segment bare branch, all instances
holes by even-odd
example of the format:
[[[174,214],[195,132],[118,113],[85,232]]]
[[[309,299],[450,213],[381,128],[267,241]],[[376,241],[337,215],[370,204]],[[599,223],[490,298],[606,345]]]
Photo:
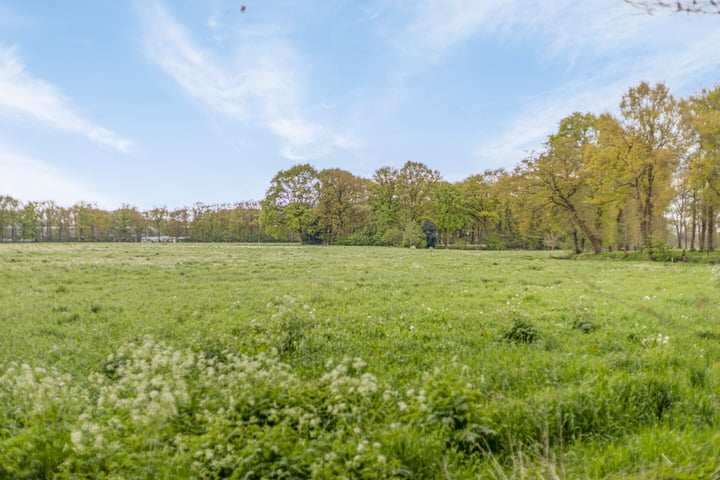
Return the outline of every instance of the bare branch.
[[[673,1],[655,0],[623,0],[628,4],[634,7],[644,10],[651,15],[659,11],[669,11],[673,13],[720,15],[720,0],[677,0]]]

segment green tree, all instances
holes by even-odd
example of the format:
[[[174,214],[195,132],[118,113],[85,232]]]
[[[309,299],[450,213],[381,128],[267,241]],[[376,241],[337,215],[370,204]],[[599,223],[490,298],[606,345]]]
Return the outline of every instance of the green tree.
[[[53,201],[46,201],[42,202],[38,202],[36,206],[40,220],[41,238],[48,241],[59,240],[60,222],[61,208]]]
[[[399,245],[401,241],[400,220],[400,210],[399,187],[398,170],[387,166],[377,169],[374,173],[369,188],[369,203],[371,208],[373,225],[375,233],[376,243],[383,245]]]
[[[589,114],[574,113],[560,122],[558,132],[549,138],[542,153],[533,158],[524,161],[523,177],[527,180],[529,188],[541,204],[549,204],[562,215],[566,215],[572,227],[579,229],[590,242],[595,253],[601,253],[603,248],[602,235],[602,217],[604,212],[603,205],[599,200],[592,176],[594,171],[589,164],[590,150],[596,147],[597,134],[595,117]],[[580,248],[576,244],[576,252]]]
[[[210,241],[210,238],[212,230],[212,222],[211,207],[201,202],[197,202],[192,206],[190,227],[189,231],[191,240],[203,242]]]
[[[73,236],[75,240],[84,241],[91,241],[106,240],[110,238],[111,230],[113,227],[113,213],[98,209],[95,205],[85,202],[79,202],[71,207],[71,212],[73,227]]]
[[[432,198],[431,193],[434,188],[442,179],[439,172],[432,170],[422,163],[407,161],[398,172],[397,176],[398,184],[399,211],[401,220],[403,224],[413,223],[417,224],[424,220],[429,216],[429,212],[432,207]]]
[[[149,225],[153,228],[155,235],[159,241],[161,236],[165,232],[168,222],[168,211],[166,206],[157,207],[157,206],[146,212],[144,215]]]
[[[233,234],[233,238],[242,242],[259,242],[262,238],[262,234],[259,223],[260,209],[259,203],[254,201],[236,203],[230,213],[232,218],[232,224],[234,229]]]
[[[265,197],[261,204],[262,210],[260,220],[268,232],[276,238],[281,238],[288,234],[296,234],[301,244],[314,240],[317,232],[317,215],[315,210],[318,204],[319,197],[320,181],[318,172],[309,164],[295,165],[287,170],[278,172],[272,180]]]
[[[626,206],[634,208],[638,226],[640,242],[644,250],[652,254],[653,244],[656,238],[664,236],[664,215],[672,198],[672,178],[679,164],[679,160],[686,142],[682,125],[679,105],[664,84],[660,83],[652,87],[645,81],[636,87],[630,88],[620,103],[622,117],[619,121],[608,115],[602,115],[599,121],[600,141],[603,147],[602,157],[604,161],[601,167],[608,180],[609,189],[629,196],[633,201]]]
[[[20,218],[21,238],[25,240],[35,240],[41,237],[41,224],[38,210],[35,202],[28,202],[21,211]]]
[[[141,213],[134,207],[124,203],[120,208],[112,212],[112,218],[113,222],[112,235],[113,239],[117,241],[132,241],[139,242],[144,232],[147,222]]]
[[[715,241],[716,219],[720,205],[720,84],[711,90],[703,90],[700,94],[690,98],[685,109],[687,123],[691,130],[693,143],[692,154],[689,158],[688,166],[685,177],[696,193],[695,199],[700,201],[696,209],[700,214],[700,250],[714,251]]]
[[[459,185],[464,201],[467,214],[468,225],[471,236],[471,243],[482,244],[490,233],[495,231],[499,218],[497,197],[492,192],[493,185],[504,172],[502,169],[492,171],[488,170],[481,174],[473,175],[463,180]]]
[[[367,204],[368,198],[367,180],[357,177],[349,172],[341,169],[327,169],[319,172],[320,187],[317,213],[319,226],[327,243],[333,243],[339,238],[353,233],[363,227],[367,220],[368,210]]]
[[[172,237],[185,239],[190,236],[191,213],[187,207],[183,207],[174,210],[168,213],[167,234]]]
[[[10,196],[0,196],[0,241],[5,242],[8,238],[12,241],[16,241],[16,234],[18,226],[20,203],[18,200]]]
[[[456,233],[463,227],[466,222],[467,214],[466,204],[464,200],[463,194],[459,186],[446,182],[440,182],[435,185],[432,192],[432,197],[434,205],[434,211],[433,220],[441,234],[444,246],[448,248],[451,236]]]

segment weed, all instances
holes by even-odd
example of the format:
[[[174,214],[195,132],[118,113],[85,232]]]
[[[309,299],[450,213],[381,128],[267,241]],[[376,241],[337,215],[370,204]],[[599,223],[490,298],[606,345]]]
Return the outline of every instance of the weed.
[[[522,343],[527,344],[533,343],[539,339],[539,332],[537,328],[527,322],[520,320],[516,320],[512,327],[503,334],[502,337],[505,341],[518,344]]]
[[[579,319],[572,322],[572,327],[579,330],[584,333],[589,333],[593,331],[598,329],[600,327],[596,323],[585,320]]]

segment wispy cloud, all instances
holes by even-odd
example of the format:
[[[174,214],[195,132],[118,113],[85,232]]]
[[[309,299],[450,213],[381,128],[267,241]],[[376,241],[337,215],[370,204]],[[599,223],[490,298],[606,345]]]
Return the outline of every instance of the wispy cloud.
[[[547,95],[529,102],[510,122],[501,128],[500,133],[481,139],[474,153],[488,167],[499,167],[513,165],[540,149],[547,137],[557,127],[560,120],[574,112],[589,112],[599,114],[616,108],[626,85],[617,82],[609,85],[599,86],[590,90],[572,87],[553,92]]]
[[[395,49],[398,59],[390,73],[400,77],[424,74],[429,70],[441,68],[443,60],[468,42],[480,39],[485,47],[499,52],[507,45],[529,48],[537,62],[561,71],[564,82],[540,93],[517,92],[527,98],[520,108],[509,104],[507,118],[497,118],[499,128],[480,137],[475,155],[493,166],[512,165],[540,146],[562,118],[576,111],[599,113],[606,111],[616,112],[622,93],[640,81],[665,82],[674,90],[686,94],[689,89],[697,89],[699,79],[711,77],[720,63],[717,47],[720,41],[715,18],[699,16],[649,16],[619,1],[610,6],[606,0],[491,0],[480,2],[469,0],[420,0],[397,4],[405,13],[387,36],[388,43]]]
[[[521,159],[532,148],[538,148],[562,118],[576,111],[599,113],[608,112],[617,113],[621,97],[628,89],[641,81],[664,82],[674,91],[684,95],[703,86],[700,79],[712,77],[720,62],[717,47],[720,43],[720,31],[703,24],[704,18],[689,19],[685,16],[669,17],[652,17],[619,9],[607,11],[596,2],[587,2],[577,7],[583,12],[574,11],[570,16],[559,12],[552,24],[556,27],[538,39],[547,39],[547,54],[554,57],[566,55],[567,61],[583,52],[585,66],[577,66],[578,73],[569,77],[564,86],[528,103],[500,135],[483,143],[476,152],[479,157],[504,162]],[[571,19],[584,18],[583,23]]]
[[[81,135],[101,145],[115,149],[122,152],[128,152],[131,147],[131,141],[85,118],[75,110],[68,99],[54,86],[36,77],[29,73],[14,48],[0,45],[0,114],[25,117],[41,122],[54,128],[63,131]]]
[[[212,110],[237,120],[258,125],[283,140],[282,155],[293,160],[302,160],[324,156],[337,149],[357,148],[358,142],[350,137],[338,134],[308,117],[303,108],[302,87],[298,55],[283,38],[273,37],[252,40],[237,46],[236,54],[231,60],[221,59],[211,49],[201,47],[194,39],[190,30],[173,17],[161,3],[137,4],[146,32],[144,44],[148,57],[154,61],[191,96]],[[213,29],[220,25],[211,16],[208,26]]]
[[[107,196],[96,192],[82,184],[65,178],[62,173],[52,166],[44,162],[20,153],[0,144],[0,188],[0,193],[25,201],[53,200],[62,205],[71,205],[81,200],[95,202],[106,208],[119,203]]]

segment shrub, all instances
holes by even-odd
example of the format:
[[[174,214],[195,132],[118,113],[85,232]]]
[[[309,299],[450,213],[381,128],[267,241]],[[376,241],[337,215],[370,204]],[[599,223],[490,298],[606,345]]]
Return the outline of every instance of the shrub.
[[[539,333],[538,329],[525,321],[517,320],[511,328],[503,334],[502,338],[506,341],[513,343],[523,343],[528,344],[536,342],[539,338]]]

